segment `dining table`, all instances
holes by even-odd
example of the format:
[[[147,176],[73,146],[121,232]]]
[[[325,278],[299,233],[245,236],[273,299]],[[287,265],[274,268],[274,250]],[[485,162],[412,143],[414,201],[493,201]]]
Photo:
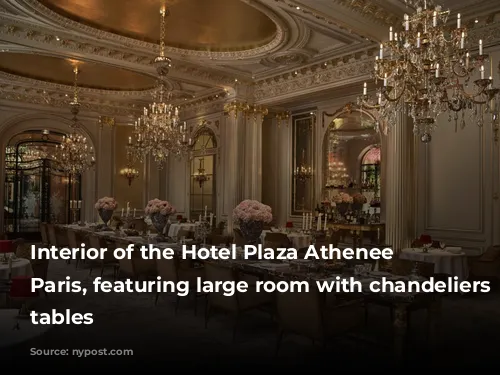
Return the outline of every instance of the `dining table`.
[[[469,275],[467,256],[463,251],[461,247],[453,247],[449,246],[442,249],[431,248],[427,249],[423,248],[406,248],[402,250],[399,256],[400,259],[417,262],[430,263],[434,264],[434,274],[443,274],[451,276],[456,276],[458,281],[466,281]]]

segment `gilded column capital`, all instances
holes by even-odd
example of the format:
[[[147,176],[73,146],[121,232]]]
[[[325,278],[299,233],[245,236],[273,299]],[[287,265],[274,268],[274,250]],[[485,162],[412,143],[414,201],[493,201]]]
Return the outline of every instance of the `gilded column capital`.
[[[116,124],[115,119],[114,117],[103,116],[99,116],[98,121],[98,123],[101,129],[105,126],[110,127],[108,128],[113,128],[115,125]]]

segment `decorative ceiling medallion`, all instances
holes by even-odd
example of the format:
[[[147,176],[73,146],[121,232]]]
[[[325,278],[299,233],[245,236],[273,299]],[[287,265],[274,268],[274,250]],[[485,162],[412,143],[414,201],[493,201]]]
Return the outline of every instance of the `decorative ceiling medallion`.
[[[286,42],[285,23],[277,15],[264,5],[256,2],[250,2],[251,7],[262,13],[274,23],[276,28],[273,39],[264,45],[236,51],[214,51],[209,48],[202,49],[195,49],[181,48],[170,46],[166,46],[165,51],[168,55],[173,57],[202,58],[224,60],[236,60],[259,57],[279,49]],[[63,26],[68,30],[75,30],[97,38],[117,43],[141,50],[153,50],[158,49],[157,44],[116,34],[77,22],[50,9],[39,1],[35,0],[12,0],[18,3],[20,7],[31,8],[30,12],[36,11],[38,18],[40,14],[45,18],[55,23]],[[135,0],[130,0],[130,2],[137,3]],[[226,0],[232,3],[234,0]],[[196,0],[201,1],[205,2],[205,0]],[[96,4],[95,8],[99,8]]]
[[[155,84],[155,78],[143,74],[105,64],[73,60],[65,58],[41,55],[30,53],[19,53],[3,52],[0,61],[0,71],[1,71],[34,79],[67,85],[72,85],[72,66],[78,66],[79,70],[86,73],[81,75],[79,85],[82,87],[106,90],[123,90],[127,91],[146,90],[153,88]]]
[[[264,65],[269,67],[290,66],[294,66],[303,64],[308,62],[309,58],[310,58],[307,54],[298,52],[288,52],[284,53],[276,54],[272,56],[262,59],[261,62]]]

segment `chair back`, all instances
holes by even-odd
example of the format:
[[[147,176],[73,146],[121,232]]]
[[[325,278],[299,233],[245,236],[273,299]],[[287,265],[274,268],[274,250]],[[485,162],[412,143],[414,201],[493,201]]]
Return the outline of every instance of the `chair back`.
[[[264,247],[266,247],[275,248],[271,245],[273,245],[277,247],[285,247],[287,248],[292,246],[291,242],[286,234],[284,233],[267,232],[265,235],[264,240]]]
[[[47,223],[44,222],[40,224],[40,231],[43,245],[47,245],[50,243],[48,235]]]
[[[204,266],[205,272],[205,280],[214,284],[217,282],[224,282],[228,281],[233,283],[237,282],[236,272],[231,268],[227,266],[211,262],[205,262]],[[236,312],[239,308],[237,292],[231,296],[224,296],[222,292],[214,292],[212,293],[208,293],[207,297],[211,307],[222,309],[227,311]]]
[[[49,260],[41,259],[40,260],[36,260],[32,261],[32,264],[31,264],[33,272],[33,277],[37,278],[41,278],[42,280],[46,281],[47,277],[49,264]]]
[[[233,229],[234,237],[234,244],[239,247],[242,247],[246,245],[247,244],[241,231],[239,228],[235,228]]]
[[[279,324],[284,329],[314,339],[321,338],[323,333],[322,310],[322,302],[321,296],[315,284],[310,283],[310,289],[308,293],[303,292],[301,293],[286,292],[282,293],[276,293],[276,307]]]
[[[156,260],[156,269],[158,276],[160,276],[162,280],[167,281],[178,282],[179,280],[178,269],[179,271],[179,260],[176,254],[170,259],[166,259],[164,258]]]
[[[58,246],[57,239],[56,235],[55,228],[54,224],[48,223],[46,225],[49,244],[52,246]]]
[[[78,243],[76,233],[74,230],[68,229],[67,232],[68,240],[68,244],[70,248],[79,248],[81,247],[81,243]]]

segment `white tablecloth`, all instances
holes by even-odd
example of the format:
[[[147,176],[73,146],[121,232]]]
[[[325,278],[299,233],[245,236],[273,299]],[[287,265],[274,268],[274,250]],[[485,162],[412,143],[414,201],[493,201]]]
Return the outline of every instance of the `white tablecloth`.
[[[403,249],[400,255],[400,259],[402,259],[419,262],[426,262],[434,264],[434,272],[437,273],[446,274],[452,276],[457,276],[459,281],[465,281],[468,277],[468,270],[467,257],[465,253],[453,253],[449,251],[459,252],[457,251],[462,249],[454,247],[452,248],[445,248],[444,250],[438,249],[430,249],[428,253],[424,253],[422,249]]]
[[[172,223],[169,228],[168,232],[168,236],[173,238],[177,237],[178,232],[182,229],[192,232],[194,232],[196,224],[194,223],[180,223],[182,224],[176,223]]]
[[[309,235],[304,234],[300,233],[293,233],[279,232],[286,234],[289,239],[291,242],[293,247],[296,249],[304,248],[310,246],[311,244],[312,237]],[[264,243],[267,232],[268,233],[271,231],[266,230],[262,232],[261,237],[261,241],[263,245]]]
[[[51,325],[33,325],[30,318],[21,319],[17,318],[18,313],[18,309],[6,309],[4,310],[0,310],[0,347],[5,347],[12,346],[36,337],[44,333],[51,328]],[[17,327],[17,322],[20,325]]]
[[[12,277],[17,276],[33,276],[33,272],[30,261],[26,259],[22,258],[18,258],[12,261],[12,268],[11,275]],[[0,263],[0,279],[9,279],[9,264]],[[2,256],[0,256],[0,259],[3,259]]]

